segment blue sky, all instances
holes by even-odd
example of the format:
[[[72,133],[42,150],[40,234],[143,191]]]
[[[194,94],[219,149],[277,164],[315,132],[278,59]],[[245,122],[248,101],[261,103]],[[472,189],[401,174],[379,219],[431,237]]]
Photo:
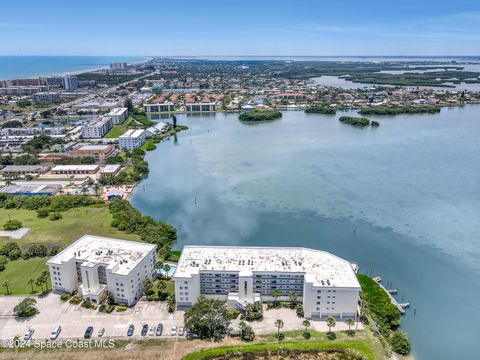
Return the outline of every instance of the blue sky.
[[[403,0],[397,1],[381,0],[337,0],[333,1],[315,0],[178,0],[174,1],[154,0],[117,1],[103,0],[61,0],[2,1],[0,12],[0,55],[238,55],[466,55],[480,55],[480,0]]]

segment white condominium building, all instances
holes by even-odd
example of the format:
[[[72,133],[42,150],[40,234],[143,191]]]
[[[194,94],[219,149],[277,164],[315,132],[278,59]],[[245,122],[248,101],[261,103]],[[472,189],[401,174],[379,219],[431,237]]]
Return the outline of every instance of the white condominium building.
[[[173,102],[166,102],[164,103],[158,103],[144,104],[144,109],[146,113],[170,112],[171,112],[175,111],[175,106]]]
[[[113,126],[113,122],[111,117],[107,116],[101,116],[90,122],[84,127],[82,132],[83,138],[102,138]]]
[[[216,111],[216,107],[215,103],[211,102],[213,103],[187,103],[185,104],[185,108],[186,112],[214,112]]]
[[[136,129],[130,129],[122,135],[118,137],[119,142],[119,146],[121,149],[130,150],[141,147],[145,142],[145,130],[140,129],[134,130]]]
[[[101,302],[107,291],[112,294],[116,302],[130,306],[136,303],[143,293],[143,282],[145,278],[152,278],[156,259],[156,245],[150,244],[88,235],[84,236],[47,261],[50,273],[53,290],[60,292],[72,292],[77,291],[84,299],[88,299],[93,303]]]
[[[303,305],[306,318],[322,318],[327,316],[344,317],[356,317],[360,286],[356,276],[349,262],[327,252],[305,248],[271,247],[245,247],[185,246],[173,277],[175,284],[175,294],[178,307],[188,307],[195,303],[200,295],[227,301],[229,306],[242,310],[248,304],[257,301],[273,301],[272,291],[277,288],[281,294],[279,300],[288,301],[290,292],[295,292]]]
[[[127,119],[128,115],[128,110],[125,106],[120,108],[115,108],[111,110],[108,114],[108,116],[112,118],[113,125],[116,125],[121,124]]]

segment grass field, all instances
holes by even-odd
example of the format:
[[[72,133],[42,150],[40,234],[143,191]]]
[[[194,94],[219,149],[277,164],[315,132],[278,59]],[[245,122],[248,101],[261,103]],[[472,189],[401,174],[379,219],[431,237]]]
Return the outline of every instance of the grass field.
[[[127,131],[127,127],[123,125],[114,125],[110,131],[103,137],[106,138],[116,138],[123,134]]]
[[[118,238],[128,240],[139,240],[138,236],[134,234],[128,234],[111,227],[110,225],[112,218],[106,205],[99,207],[84,207],[72,209],[62,213],[63,218],[56,221],[52,221],[47,218],[39,219],[36,214],[36,211],[11,209],[0,209],[0,225],[2,225],[10,218],[22,221],[24,227],[30,227],[31,231],[20,240],[17,241],[20,246],[33,243],[58,244],[68,244],[76,240],[86,234]],[[0,241],[0,245],[10,240],[3,238]]]
[[[7,279],[10,283],[9,290],[10,294],[31,294],[32,292],[31,285],[27,283],[29,279],[35,279],[39,277],[42,271],[47,270],[46,262],[48,258],[31,258],[33,259],[23,260],[23,259],[7,262],[6,269],[0,273],[0,295],[6,295],[6,288],[2,286],[3,282]],[[39,293],[42,289],[39,287],[34,285],[34,292]]]
[[[237,354],[242,353],[251,355],[253,359],[256,352],[264,352],[266,351],[270,353],[276,350],[288,350],[296,352],[307,351],[317,351],[354,349],[361,353],[369,360],[374,360],[375,356],[368,341],[348,340],[346,341],[301,341],[289,342],[285,341],[274,343],[256,343],[248,345],[234,346],[225,346],[201,350],[187,355],[182,359],[187,360],[206,360],[213,359],[233,353]],[[282,354],[281,358],[289,359]],[[298,352],[297,356],[292,358],[298,358]]]
[[[133,119],[130,115],[123,123],[118,125],[114,125],[112,129],[103,137],[105,138],[116,138],[126,132],[130,124]]]

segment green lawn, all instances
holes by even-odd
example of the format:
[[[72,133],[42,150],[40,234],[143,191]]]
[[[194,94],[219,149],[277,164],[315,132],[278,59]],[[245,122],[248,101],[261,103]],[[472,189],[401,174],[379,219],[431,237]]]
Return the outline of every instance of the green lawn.
[[[122,124],[123,125],[114,125],[112,129],[103,137],[105,138],[116,138],[123,134],[127,131],[127,127],[126,126]]]
[[[375,356],[371,348],[370,344],[366,341],[351,340],[349,341],[307,341],[285,342],[285,341],[273,343],[256,343],[248,345],[234,346],[224,346],[202,350],[189,354],[182,359],[187,360],[206,360],[218,358],[229,354],[236,353],[254,354],[256,352],[271,352],[277,350],[304,351],[314,351],[337,350],[354,349],[360,352],[369,360],[374,360]]]
[[[7,279],[10,283],[9,290],[10,294],[31,294],[32,292],[31,285],[27,283],[29,279],[35,279],[39,277],[42,271],[47,270],[46,262],[48,258],[31,258],[33,259],[23,260],[23,259],[7,262],[6,269],[0,272],[0,295],[6,295],[6,288],[2,286],[3,282]],[[40,287],[34,285],[34,292],[37,293],[41,291]]]
[[[39,219],[36,214],[36,211],[11,209],[0,209],[0,225],[2,225],[7,221],[9,217],[22,221],[24,227],[30,227],[31,231],[20,240],[17,241],[20,246],[33,243],[69,244],[86,234],[110,237],[129,240],[139,240],[138,235],[122,232],[110,226],[112,218],[106,205],[99,207],[84,207],[72,209],[62,213],[63,218],[56,221],[52,221],[47,218]],[[5,238],[0,238],[0,244],[10,241]]]

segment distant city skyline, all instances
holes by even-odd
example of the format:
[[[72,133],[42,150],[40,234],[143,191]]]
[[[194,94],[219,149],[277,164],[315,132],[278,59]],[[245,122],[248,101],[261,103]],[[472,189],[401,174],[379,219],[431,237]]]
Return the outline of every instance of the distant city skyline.
[[[420,1],[406,0],[395,4],[378,0],[328,2],[309,0],[260,0],[227,1],[215,0],[171,2],[146,0],[138,0],[131,6],[125,6],[117,1],[106,0],[102,2],[87,0],[77,3],[67,3],[56,0],[28,1],[3,3],[0,15],[0,55],[106,55],[183,56],[383,56],[480,55],[480,3],[475,0],[430,0]]]

